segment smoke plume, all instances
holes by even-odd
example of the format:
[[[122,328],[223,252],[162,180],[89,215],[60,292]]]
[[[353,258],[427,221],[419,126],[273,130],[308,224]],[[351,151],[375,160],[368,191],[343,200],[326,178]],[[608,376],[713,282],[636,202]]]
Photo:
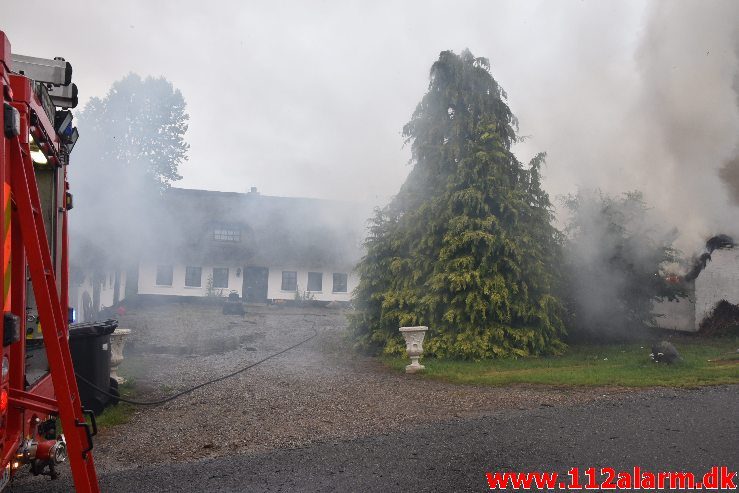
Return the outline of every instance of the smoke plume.
[[[632,117],[641,134],[640,161],[643,165],[641,173],[649,199],[677,225],[683,235],[680,247],[693,250],[714,233],[736,234],[739,223],[739,95],[739,3],[732,1],[717,2],[659,2],[649,9],[644,34],[636,54],[636,61],[642,84],[642,95]]]

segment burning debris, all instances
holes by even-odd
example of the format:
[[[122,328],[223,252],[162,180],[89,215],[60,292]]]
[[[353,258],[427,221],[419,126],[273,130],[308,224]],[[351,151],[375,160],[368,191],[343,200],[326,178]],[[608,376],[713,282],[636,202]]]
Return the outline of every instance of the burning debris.
[[[733,304],[725,300],[721,300],[716,306],[710,316],[704,319],[701,323],[699,329],[700,334],[706,336],[714,336],[739,335],[739,305]]]
[[[711,238],[706,242],[706,246],[704,252],[694,260],[693,267],[684,277],[685,281],[694,281],[706,266],[709,261],[711,261],[711,255],[716,249],[732,248],[736,245],[733,239],[727,235],[723,234],[719,234]]]
[[[682,359],[674,345],[666,341],[660,341],[652,346],[652,352],[650,356],[655,363],[664,363],[671,364]]]

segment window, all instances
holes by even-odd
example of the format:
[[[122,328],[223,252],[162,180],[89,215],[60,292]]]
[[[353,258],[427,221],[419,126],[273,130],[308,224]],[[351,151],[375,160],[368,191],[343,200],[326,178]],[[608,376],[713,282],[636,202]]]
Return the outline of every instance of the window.
[[[165,286],[171,286],[173,278],[173,265],[157,265],[156,276],[156,285]]]
[[[229,269],[227,268],[213,268],[213,288],[228,288]]]
[[[297,272],[293,271],[282,271],[282,281],[281,290],[286,291],[297,291]]]
[[[308,275],[307,291],[314,291],[318,292],[322,291],[322,273],[318,272],[309,272]]]
[[[186,266],[185,283],[185,287],[201,287],[202,269],[201,267]]]
[[[333,273],[333,293],[343,292],[347,292],[347,279],[348,277],[346,273]]]
[[[230,224],[220,224],[215,226],[213,235],[213,239],[217,241],[232,242],[240,242],[240,230],[237,226]]]

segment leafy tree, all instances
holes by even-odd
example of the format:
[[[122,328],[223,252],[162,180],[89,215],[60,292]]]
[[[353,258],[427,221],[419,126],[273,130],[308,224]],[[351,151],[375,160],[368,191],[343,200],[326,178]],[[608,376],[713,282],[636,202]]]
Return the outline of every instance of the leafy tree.
[[[360,348],[400,353],[404,346],[398,332],[399,326],[422,324],[430,327],[426,351],[439,357],[483,358],[531,355],[561,350],[562,325],[559,300],[553,295],[559,251],[548,195],[541,188],[540,171],[545,155],[537,155],[526,168],[510,150],[516,139],[516,121],[505,101],[506,95],[489,72],[489,62],[466,51],[459,55],[445,50],[431,68],[429,89],[402,131],[412,150],[413,168],[396,197],[385,207],[376,211],[366,241],[367,253],[357,268],[362,278],[354,296],[358,311],[351,321]]]
[[[122,173],[137,175],[136,178],[146,177],[160,188],[165,189],[174,181],[181,179],[177,169],[187,158],[188,145],[184,139],[189,116],[185,111],[185,101],[180,91],[175,89],[164,77],[143,79],[135,74],[130,74],[113,84],[105,98],[91,98],[79,118],[79,127],[84,139],[80,140],[80,149],[75,154],[75,164],[87,173],[97,170],[102,174],[110,176]]]
[[[105,98],[92,98],[78,117],[80,139],[71,157],[70,180],[76,206],[71,218],[72,262],[87,263],[92,258],[91,251],[102,252],[104,260],[134,258],[138,248],[145,244],[147,236],[156,234],[159,225],[153,220],[157,210],[160,193],[181,177],[178,172],[179,166],[186,160],[189,147],[184,138],[188,121],[183,95],[164,78],[142,78],[134,73],[114,83]]]
[[[677,235],[675,230],[668,230],[653,217],[640,192],[636,191],[613,197],[597,191],[580,190],[577,194],[565,197],[564,204],[571,214],[566,229],[566,291],[565,298],[571,318],[568,322],[571,338],[624,339],[644,335],[644,327],[655,324],[655,317],[652,311],[654,302],[663,298],[673,299],[686,294],[681,284],[668,282],[666,269],[678,262],[678,252],[671,246]]]

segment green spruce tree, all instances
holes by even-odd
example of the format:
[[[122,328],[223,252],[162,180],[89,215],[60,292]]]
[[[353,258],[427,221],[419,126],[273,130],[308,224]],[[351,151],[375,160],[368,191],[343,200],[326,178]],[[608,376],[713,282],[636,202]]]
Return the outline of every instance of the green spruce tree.
[[[428,325],[430,329],[426,352],[438,357],[481,358],[522,356],[559,351],[563,346],[560,339],[564,332],[558,298],[554,295],[559,252],[557,232],[551,224],[552,210],[548,195],[541,189],[540,170],[545,158],[542,153],[524,167],[510,150],[516,139],[516,121],[505,101],[506,95],[490,74],[488,59],[474,57],[468,50],[458,55],[445,50],[431,68],[429,89],[402,132],[411,146],[413,168],[397,195],[388,206],[376,211],[366,242],[367,253],[357,268],[362,279],[355,293],[356,312],[351,323],[360,348],[397,354],[405,349],[397,328],[409,325]]]

